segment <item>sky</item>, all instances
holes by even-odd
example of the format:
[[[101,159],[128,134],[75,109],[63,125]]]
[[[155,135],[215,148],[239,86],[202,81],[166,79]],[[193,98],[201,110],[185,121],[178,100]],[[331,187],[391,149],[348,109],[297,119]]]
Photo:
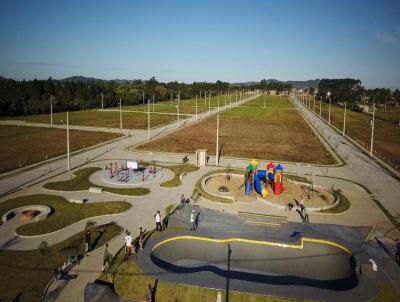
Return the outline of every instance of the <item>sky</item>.
[[[184,82],[221,80],[236,83],[272,78],[282,80],[305,80],[319,78],[339,78],[348,77],[360,79],[365,87],[400,88],[400,0],[346,0],[234,1],[203,0],[199,1],[157,1],[45,0],[0,0],[0,75],[18,80],[55,78],[60,79],[76,75],[107,79],[148,79],[154,76],[160,81],[175,81]]]

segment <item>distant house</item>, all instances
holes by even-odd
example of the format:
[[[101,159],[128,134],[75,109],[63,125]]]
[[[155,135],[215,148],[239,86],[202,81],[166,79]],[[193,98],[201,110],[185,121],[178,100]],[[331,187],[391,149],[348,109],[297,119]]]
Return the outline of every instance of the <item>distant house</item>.
[[[358,107],[363,111],[361,112],[370,113],[370,109],[369,105],[362,105],[358,104]]]

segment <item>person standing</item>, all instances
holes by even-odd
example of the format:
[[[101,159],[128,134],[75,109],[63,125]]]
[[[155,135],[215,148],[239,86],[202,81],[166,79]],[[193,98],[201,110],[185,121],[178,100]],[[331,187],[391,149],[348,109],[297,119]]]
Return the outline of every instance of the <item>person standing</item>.
[[[156,227],[157,231],[162,231],[161,216],[160,211],[156,211],[158,212],[154,215],[156,223]]]
[[[144,233],[145,233],[142,228],[143,227],[140,227],[139,240],[139,245],[141,250],[143,250],[144,242]]]
[[[127,258],[132,254],[132,250],[133,246],[132,245],[132,238],[129,231],[126,234],[125,239],[124,237],[125,242],[125,246]]]
[[[109,267],[109,257],[110,255],[108,251],[108,245],[109,247],[108,242],[105,246],[105,248],[103,256],[103,262],[102,271],[103,273],[108,265]]]

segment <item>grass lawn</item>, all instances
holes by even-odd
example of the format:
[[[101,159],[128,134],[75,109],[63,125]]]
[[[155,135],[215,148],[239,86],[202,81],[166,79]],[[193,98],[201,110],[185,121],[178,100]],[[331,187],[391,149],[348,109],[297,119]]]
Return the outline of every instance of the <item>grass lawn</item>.
[[[25,166],[42,161],[49,158],[67,153],[66,138],[66,131],[61,129],[42,128],[36,127],[16,126],[0,125],[0,140],[1,144],[0,153],[0,173]],[[74,151],[119,137],[120,135],[111,133],[82,131],[70,130],[70,150]]]
[[[180,185],[181,185],[180,176],[180,174],[193,172],[199,170],[199,167],[193,165],[183,164],[183,165],[163,166],[165,168],[170,170],[174,172],[174,176],[171,180],[164,182],[160,184],[161,186],[170,188],[172,187],[176,187]]]
[[[82,252],[84,247],[84,233],[80,232],[66,240],[49,248],[45,253],[38,250],[26,251],[16,251],[0,250],[0,296],[4,301],[35,302],[41,300],[41,295],[46,285],[53,276],[53,270],[61,266],[70,256],[74,256]],[[92,232],[91,238],[96,244],[93,248],[98,248],[116,236],[122,231],[121,227],[115,224],[110,224],[96,227]]]
[[[400,171],[400,125],[398,125],[386,120],[376,118],[375,121],[374,144],[374,154],[396,169]],[[369,150],[370,146],[371,131],[370,120],[372,116],[365,113],[360,113],[349,110],[346,111],[346,134]],[[331,111],[331,123],[339,129],[343,130],[343,124],[344,108],[332,104]],[[329,115],[329,104],[325,103],[322,103],[322,117],[327,120]],[[318,115],[319,113],[319,101],[317,101],[315,110]]]
[[[22,225],[16,229],[16,234],[29,236],[45,234],[61,229],[69,225],[84,219],[96,216],[111,214],[121,213],[126,211],[130,208],[131,204],[123,201],[97,202],[99,203],[78,204],[70,203],[63,197],[52,195],[37,194],[14,198],[0,203],[0,216],[12,209],[28,205],[45,205],[50,207],[53,211],[49,217],[41,221]]]
[[[90,175],[103,169],[96,167],[88,167],[77,171],[73,173],[75,177],[69,180],[56,182],[46,183],[43,187],[47,189],[61,191],[74,191],[87,190],[91,187],[100,187],[92,183],[91,183],[89,179]],[[107,192],[121,195],[136,196],[140,196],[148,194],[151,191],[147,188],[134,187],[132,188],[118,188],[106,187],[102,186],[103,190]]]
[[[147,290],[147,284],[155,285],[155,279],[145,274],[139,269],[134,261],[128,261],[122,262],[122,252],[115,257],[114,266],[110,271],[115,274],[114,281],[114,287],[117,293],[124,298],[143,300],[145,299]],[[159,280],[157,284],[156,301],[161,302],[183,302],[190,301],[197,302],[210,301],[216,301],[217,294],[217,290],[193,286],[178,284]],[[291,299],[287,298],[236,292],[229,292],[229,301],[234,302],[250,301],[253,302],[276,302],[299,301],[311,301],[300,299]],[[108,282],[110,281],[107,274],[102,274],[99,279]]]
[[[84,111],[74,111],[69,113],[69,121],[70,125],[90,126],[99,127],[120,128],[120,116],[118,111],[82,110]],[[147,129],[147,114],[134,112],[122,112],[123,129]],[[151,113],[151,127],[155,127],[173,122],[177,119],[175,115],[170,115]],[[45,123],[50,124],[50,114],[44,114],[40,115],[21,116],[13,118],[12,119],[28,121],[29,122]],[[66,112],[53,113],[53,124],[61,124],[61,121],[66,121]],[[181,116],[181,118],[185,118],[185,116]]]
[[[319,211],[319,213],[331,213],[335,214],[342,213],[346,211],[350,208],[350,202],[347,197],[340,192],[338,191],[337,193],[339,198],[339,202],[338,206],[335,207],[330,209]]]
[[[297,111],[292,109],[279,108],[243,107],[228,110],[220,115],[220,124],[219,151],[222,156],[242,157],[247,158],[267,159],[277,161],[286,161],[322,164],[330,164],[335,162],[331,155],[323,146],[319,139]],[[215,155],[216,135],[216,117],[214,116],[157,139],[156,139],[137,147],[137,149],[184,153],[194,153],[196,149],[207,149],[210,154]]]
[[[267,108],[271,107],[274,108],[276,107],[288,109],[293,109],[295,108],[292,102],[290,102],[287,96],[286,96],[265,95],[262,96],[241,105],[242,106],[264,107]]]

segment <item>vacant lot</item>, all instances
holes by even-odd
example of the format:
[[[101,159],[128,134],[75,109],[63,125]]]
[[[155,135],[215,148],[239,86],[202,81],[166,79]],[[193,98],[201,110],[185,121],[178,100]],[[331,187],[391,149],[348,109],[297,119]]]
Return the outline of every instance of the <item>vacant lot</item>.
[[[242,106],[246,107],[247,106],[255,107],[272,108],[276,107],[281,108],[294,108],[294,105],[289,100],[286,96],[265,95],[264,95],[243,104]]]
[[[327,164],[335,161],[321,144],[312,131],[296,110],[283,108],[275,106],[269,108],[244,106],[224,112],[220,118],[220,155],[229,156],[275,160]],[[185,153],[194,153],[196,149],[207,148],[210,154],[215,155],[216,137],[216,117],[214,116],[173,133],[138,147],[138,149]],[[263,96],[261,97],[251,103],[262,102]],[[289,106],[287,99],[282,99],[284,103]]]
[[[375,120],[374,145],[374,153],[379,157],[398,170],[400,170],[400,126],[392,122],[377,117]],[[349,110],[347,110],[346,119],[346,134],[368,149],[370,148],[371,130],[370,121],[372,117],[371,115],[364,113],[360,113]],[[343,128],[344,108],[332,104],[331,111],[331,123],[342,131]],[[325,103],[321,104],[322,117],[327,120],[329,115],[329,104]],[[315,110],[318,115],[319,113],[319,101],[317,101]]]
[[[69,113],[69,124],[72,125],[118,128],[120,127],[120,116],[119,111],[111,111],[87,110],[82,111],[74,111]],[[147,114],[139,112],[122,112],[123,129],[147,129],[147,120],[148,118]],[[171,115],[151,113],[151,127],[155,127],[173,122],[176,120],[176,115]],[[40,115],[22,116],[12,118],[14,119],[40,123],[45,123],[49,124],[51,119],[49,114]],[[53,124],[61,124],[66,123],[66,112],[53,113]],[[181,116],[181,118],[185,118],[185,116]]]
[[[1,144],[0,153],[0,173],[45,160],[45,159],[57,156],[66,153],[67,149],[66,142],[66,130],[58,129],[30,127],[16,126],[0,126],[0,140]],[[119,135],[110,133],[81,131],[70,130],[70,150],[73,151],[119,137]]]

